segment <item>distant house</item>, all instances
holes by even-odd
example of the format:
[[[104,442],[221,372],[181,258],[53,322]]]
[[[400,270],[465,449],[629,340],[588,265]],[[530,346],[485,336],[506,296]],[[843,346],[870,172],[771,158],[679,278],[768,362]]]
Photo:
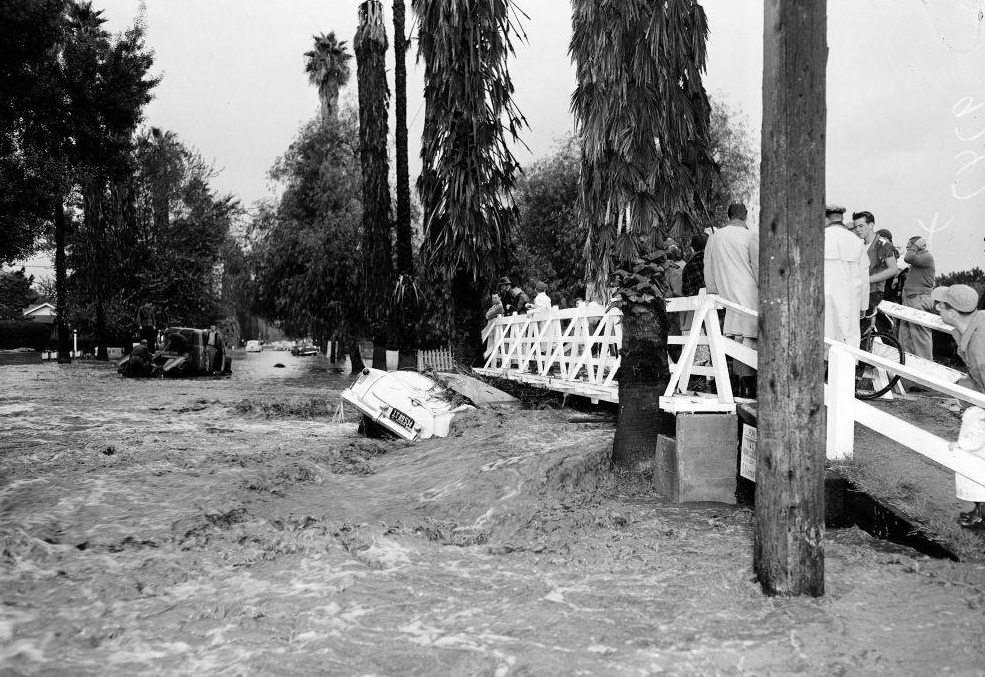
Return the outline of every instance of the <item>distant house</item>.
[[[55,308],[53,304],[46,302],[29,308],[23,311],[23,315],[25,319],[52,324],[55,322],[56,317]]]

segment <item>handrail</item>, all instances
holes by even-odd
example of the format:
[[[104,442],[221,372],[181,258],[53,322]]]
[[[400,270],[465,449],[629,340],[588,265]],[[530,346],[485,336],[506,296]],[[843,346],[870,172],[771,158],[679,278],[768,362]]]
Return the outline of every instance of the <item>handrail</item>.
[[[594,400],[618,401],[617,371],[622,360],[610,350],[621,346],[621,312],[617,309],[594,305],[565,309],[551,309],[492,319],[481,334],[487,342],[486,361],[481,373],[507,376],[559,391],[583,395]],[[985,485],[985,461],[974,458],[938,436],[855,398],[855,365],[860,361],[978,407],[985,408],[985,396],[912,364],[901,364],[827,338],[828,382],[824,390],[828,424],[827,455],[833,461],[850,457],[854,450],[854,428],[856,422],[887,436],[958,473]],[[758,317],[757,311],[709,294],[668,299],[668,313],[693,313],[689,327],[681,335],[670,337],[670,342],[682,346],[678,363],[672,364],[671,379],[659,405],[670,412],[699,411],[735,411],[736,401],[731,392],[725,358],[729,357],[756,368],[758,352],[722,335],[716,311],[723,307],[748,317]],[[932,314],[883,301],[879,309],[889,315],[949,333],[954,329]],[[690,375],[715,375],[718,393],[714,396],[684,394]],[[696,367],[693,362],[698,345],[708,345],[712,366]]]

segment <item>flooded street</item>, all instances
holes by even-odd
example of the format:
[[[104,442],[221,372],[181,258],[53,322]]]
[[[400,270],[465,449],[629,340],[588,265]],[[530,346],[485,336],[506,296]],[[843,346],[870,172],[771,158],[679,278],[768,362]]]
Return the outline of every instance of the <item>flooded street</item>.
[[[9,366],[0,369],[0,525],[3,612],[0,618],[0,675],[758,675],[985,675],[985,565],[929,559],[913,551],[887,548],[856,529],[829,532],[826,542],[826,596],[820,599],[763,598],[752,574],[752,513],[746,508],[720,505],[682,506],[658,503],[643,480],[610,473],[612,425],[571,423],[571,410],[477,411],[455,419],[450,437],[415,444],[358,437],[355,411],[339,411],[339,393],[353,378],[322,357],[292,357],[288,352],[235,352],[232,377],[177,380],[124,380],[107,364]]]

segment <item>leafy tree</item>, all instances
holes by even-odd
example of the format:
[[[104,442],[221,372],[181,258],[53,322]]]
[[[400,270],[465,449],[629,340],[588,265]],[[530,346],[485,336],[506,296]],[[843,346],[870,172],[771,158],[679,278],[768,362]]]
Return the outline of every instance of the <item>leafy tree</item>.
[[[725,223],[728,205],[735,202],[747,204],[752,200],[759,187],[759,168],[758,143],[746,118],[723,101],[710,97],[711,109],[709,128],[709,152],[719,169],[707,188],[705,203],[713,221],[717,224]],[[680,242],[687,242],[689,233],[673,233]]]
[[[569,135],[559,141],[552,153],[535,161],[518,181],[517,200],[520,214],[514,239],[514,261],[510,268],[511,278],[520,283],[532,286],[533,281],[541,280],[548,284],[554,305],[572,306],[577,298],[584,298],[585,266],[583,252],[588,230],[578,218],[577,206],[579,186],[580,152],[577,138]]]
[[[52,221],[52,204],[58,177],[64,172],[60,166],[56,131],[63,123],[64,109],[57,57],[66,29],[65,0],[7,0],[0,4],[0,94],[0,263],[23,259],[35,253]]]
[[[74,236],[74,283],[91,302],[94,318],[94,334],[99,349],[96,359],[107,359],[107,327],[104,306],[112,294],[112,241],[133,224],[123,209],[115,209],[111,193],[132,173],[131,156],[133,135],[158,80],[147,76],[154,59],[144,46],[144,31],[140,21],[120,36],[112,37],[103,28],[102,13],[93,9],[90,2],[70,6],[69,27],[79,39],[67,43],[63,55],[68,77],[67,87],[76,97],[72,110],[74,117],[73,175],[81,190],[83,218]]]
[[[349,81],[351,73],[348,63],[353,56],[347,51],[346,42],[337,40],[334,32],[313,36],[314,49],[305,53],[305,69],[308,74],[310,83],[317,87],[321,104],[321,114],[323,122],[328,122],[337,118],[339,90]]]
[[[413,0],[412,7],[419,20],[419,55],[425,60],[425,117],[422,148],[423,168],[417,185],[424,211],[422,264],[429,277],[426,296],[431,306],[423,313],[437,321],[432,337],[448,339],[456,325],[463,331],[459,346],[467,361],[479,343],[479,333],[484,317],[480,292],[502,267],[504,251],[518,212],[512,198],[518,167],[507,140],[518,140],[519,131],[526,123],[513,101],[513,86],[507,63],[513,51],[513,39],[523,36],[510,1],[486,2],[479,0]]]
[[[25,275],[25,267],[18,270],[8,271],[0,271],[0,319],[23,319],[23,314],[24,309],[36,303],[40,297],[38,293],[33,287],[34,277]]]
[[[366,0],[359,6],[359,23],[354,42],[357,64],[360,128],[360,155],[362,171],[363,210],[362,214],[363,284],[368,321],[373,330],[374,347],[373,358],[376,365],[386,364],[386,336],[393,276],[388,150],[387,146],[389,90],[386,79],[385,59],[388,43],[383,18],[383,9],[379,0]]]
[[[311,335],[320,342],[328,339],[350,341],[367,331],[361,291],[362,250],[359,246],[362,220],[361,187],[357,112],[347,107],[336,121],[324,124],[319,120],[308,123],[287,151],[271,168],[270,177],[284,187],[280,200],[260,210],[251,223],[251,260],[256,276],[258,311],[281,324],[285,331],[296,336]]]

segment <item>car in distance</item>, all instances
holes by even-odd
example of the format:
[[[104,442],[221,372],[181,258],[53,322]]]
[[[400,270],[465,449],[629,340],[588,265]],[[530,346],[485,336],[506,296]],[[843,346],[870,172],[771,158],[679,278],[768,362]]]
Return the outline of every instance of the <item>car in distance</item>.
[[[262,343],[258,340],[248,340],[245,347],[245,352],[262,352],[263,348]]]
[[[307,341],[299,341],[292,347],[291,352],[295,356],[314,356],[320,353],[318,346],[311,342]]]

